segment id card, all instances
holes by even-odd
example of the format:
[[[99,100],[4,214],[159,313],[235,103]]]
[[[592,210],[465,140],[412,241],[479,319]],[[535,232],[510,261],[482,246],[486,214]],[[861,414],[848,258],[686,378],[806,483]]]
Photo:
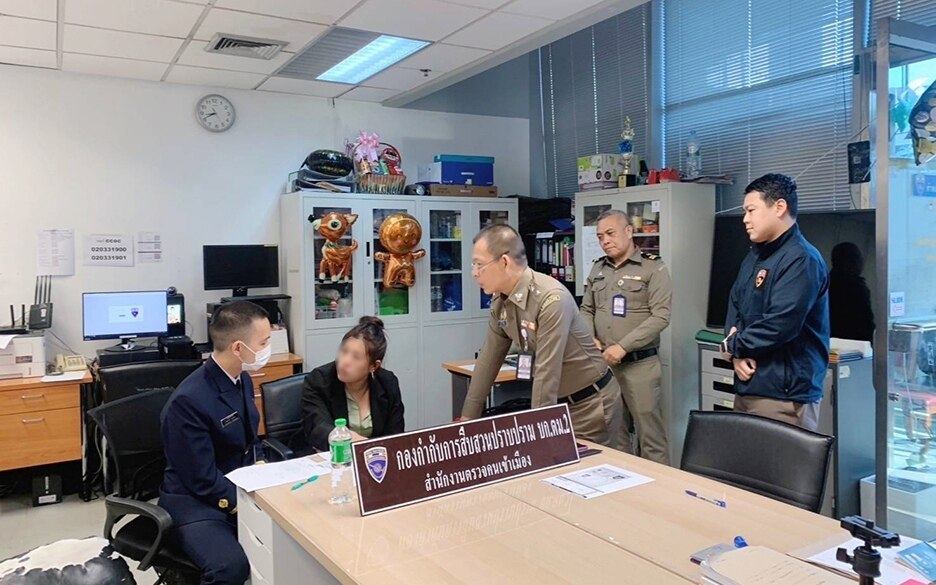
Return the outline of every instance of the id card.
[[[533,355],[529,353],[518,353],[517,372],[517,379],[527,381],[532,380]]]
[[[627,300],[625,296],[621,295],[615,295],[612,300],[612,315],[619,317],[625,317],[627,308]]]

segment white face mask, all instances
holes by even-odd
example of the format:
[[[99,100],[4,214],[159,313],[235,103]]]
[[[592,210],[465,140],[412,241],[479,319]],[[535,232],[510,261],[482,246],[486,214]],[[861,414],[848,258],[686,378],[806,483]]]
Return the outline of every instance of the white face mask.
[[[248,371],[257,371],[263,368],[268,362],[272,353],[272,345],[268,345],[259,351],[255,351],[241,341],[244,347],[254,354],[255,360],[251,363],[246,363],[242,361],[243,370]]]

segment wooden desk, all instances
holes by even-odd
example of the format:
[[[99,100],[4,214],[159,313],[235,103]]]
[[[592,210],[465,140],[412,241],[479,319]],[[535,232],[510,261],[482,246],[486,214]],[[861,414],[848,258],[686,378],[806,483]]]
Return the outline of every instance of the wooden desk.
[[[269,361],[260,371],[248,372],[254,384],[254,398],[256,406],[260,414],[260,420],[258,432],[261,436],[265,434],[265,429],[262,398],[260,384],[271,382],[303,372],[303,357],[290,353],[272,354]]]
[[[0,465],[0,471],[9,470],[81,459],[81,385],[92,382],[91,374],[86,372],[83,380],[42,383],[38,378],[0,380]]]
[[[509,399],[522,397],[529,398],[532,392],[532,383],[528,381],[518,381],[515,366],[508,369],[501,369],[496,377],[487,401],[487,408]],[[462,408],[468,391],[476,359],[445,362],[441,366],[451,373],[452,415],[453,420],[461,416]]]
[[[707,479],[608,449],[577,464],[362,518],[356,504],[340,507],[326,504],[330,483],[322,480],[293,492],[288,485],[239,496],[239,537],[255,569],[254,581],[263,585],[298,585],[311,582],[354,584],[437,583],[601,583],[608,581],[639,584],[699,583],[699,568],[688,560],[691,554],[717,543],[729,543],[739,534],[751,544],[765,545],[787,553],[820,541],[829,548],[850,538],[833,520]],[[603,463],[613,464],[656,479],[653,483],[587,501],[542,482],[541,478]],[[685,494],[686,489],[728,500],[724,509]]]

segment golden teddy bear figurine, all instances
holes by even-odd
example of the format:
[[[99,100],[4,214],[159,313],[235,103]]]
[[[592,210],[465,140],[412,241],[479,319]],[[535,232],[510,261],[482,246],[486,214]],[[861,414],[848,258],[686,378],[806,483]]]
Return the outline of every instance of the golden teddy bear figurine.
[[[424,249],[414,249],[420,242],[422,233],[420,223],[412,216],[405,213],[397,213],[387,217],[381,225],[379,233],[379,240],[387,252],[376,252],[374,258],[378,261],[385,263],[383,285],[388,288],[401,284],[406,287],[412,287],[415,283],[415,272],[414,261],[427,255]]]

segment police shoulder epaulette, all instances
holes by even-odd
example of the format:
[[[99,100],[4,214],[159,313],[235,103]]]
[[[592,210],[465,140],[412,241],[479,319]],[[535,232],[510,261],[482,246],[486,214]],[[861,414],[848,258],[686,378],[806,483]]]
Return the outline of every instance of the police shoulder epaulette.
[[[654,261],[660,261],[661,257],[658,255],[651,254],[646,252],[641,252],[641,256],[644,258]]]
[[[605,258],[605,256],[601,256],[597,258],[596,257],[593,261],[593,264],[596,263],[603,261]]]

